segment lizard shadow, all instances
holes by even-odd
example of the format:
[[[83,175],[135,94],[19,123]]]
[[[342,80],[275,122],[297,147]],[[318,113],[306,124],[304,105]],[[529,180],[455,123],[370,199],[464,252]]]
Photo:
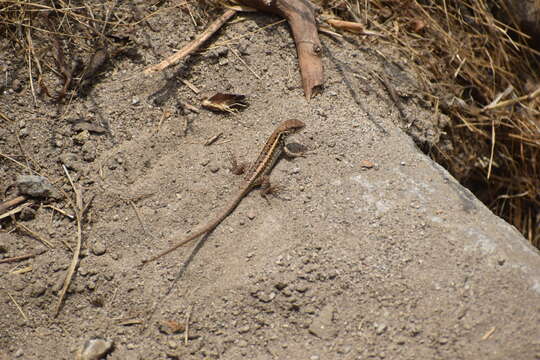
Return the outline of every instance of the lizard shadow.
[[[167,297],[172,291],[176,286],[178,281],[183,277],[192,261],[202,248],[208,239],[211,234],[212,234],[213,230],[204,234],[200,239],[195,246],[191,251],[188,257],[181,265],[179,270],[171,284],[165,293],[164,292],[163,298]]]
[[[140,333],[147,333],[151,327],[149,325],[154,317],[159,304],[160,304],[170,295],[180,279],[181,279],[187,270],[189,266],[195,257],[202,248],[213,231],[209,231],[200,238],[196,245],[191,251],[187,259],[183,262],[169,287],[167,289],[156,301],[153,305],[151,310],[148,314],[147,321],[147,325],[143,327]]]

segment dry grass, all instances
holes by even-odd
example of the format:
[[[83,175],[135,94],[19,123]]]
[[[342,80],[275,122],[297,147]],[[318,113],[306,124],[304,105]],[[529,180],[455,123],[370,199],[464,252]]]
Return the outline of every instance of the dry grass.
[[[432,104],[450,117],[451,122],[440,145],[427,150],[432,157],[442,164],[463,184],[469,188],[496,213],[515,225],[535,246],[540,247],[540,97],[538,74],[540,53],[527,45],[527,37],[513,23],[505,24],[499,18],[511,18],[501,0],[429,1],[377,0],[371,1],[336,0],[318,2],[326,10],[346,20],[359,21],[370,28],[383,33],[386,40],[401,48],[403,56],[411,59],[427,97],[432,99]]]

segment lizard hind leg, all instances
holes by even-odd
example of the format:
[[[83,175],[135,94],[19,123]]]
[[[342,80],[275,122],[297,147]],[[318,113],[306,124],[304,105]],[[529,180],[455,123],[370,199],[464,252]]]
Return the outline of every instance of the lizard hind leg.
[[[262,176],[257,182],[257,186],[259,186],[261,191],[260,192],[261,196],[268,202],[270,202],[268,196],[269,195],[273,195],[275,196],[284,189],[284,187],[280,185],[272,185],[269,180],[269,176]]]
[[[246,171],[247,165],[244,161],[239,163],[233,153],[229,151],[230,172],[236,175],[242,175]]]

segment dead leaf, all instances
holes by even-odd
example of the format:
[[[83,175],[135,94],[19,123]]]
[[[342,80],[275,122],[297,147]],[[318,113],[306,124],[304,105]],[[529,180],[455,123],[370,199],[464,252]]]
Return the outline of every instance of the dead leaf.
[[[185,331],[186,327],[184,323],[179,323],[173,320],[164,320],[166,321],[162,321],[162,324],[165,329],[167,333],[172,334],[179,333]]]
[[[209,97],[202,101],[202,106],[211,110],[223,112],[236,113],[241,108],[247,107],[247,103],[245,100],[246,97],[244,95],[221,93],[217,93],[210,97]]]

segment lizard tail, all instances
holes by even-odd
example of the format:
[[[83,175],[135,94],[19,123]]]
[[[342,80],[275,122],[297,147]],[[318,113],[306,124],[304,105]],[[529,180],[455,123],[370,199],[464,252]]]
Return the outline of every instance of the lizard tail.
[[[143,265],[147,263],[152,262],[163,256],[167,255],[180,247],[187,244],[200,236],[205,234],[213,230],[227,217],[231,214],[241,201],[244,196],[251,190],[251,186],[244,187],[214,220],[206,225],[202,228],[189,236],[185,239],[176,244],[170,248],[148,259],[141,260]]]

